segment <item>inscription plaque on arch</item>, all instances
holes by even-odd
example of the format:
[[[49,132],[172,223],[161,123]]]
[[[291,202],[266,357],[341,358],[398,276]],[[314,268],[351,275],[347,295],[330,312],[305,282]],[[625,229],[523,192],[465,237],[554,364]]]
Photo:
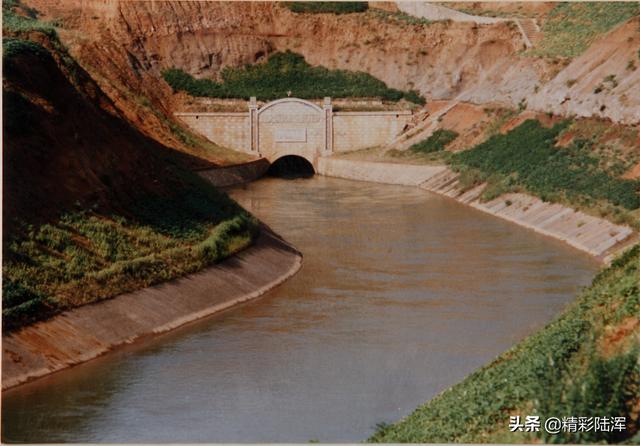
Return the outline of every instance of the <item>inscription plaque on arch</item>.
[[[306,142],[307,138],[306,128],[276,128],[274,134],[276,142]]]

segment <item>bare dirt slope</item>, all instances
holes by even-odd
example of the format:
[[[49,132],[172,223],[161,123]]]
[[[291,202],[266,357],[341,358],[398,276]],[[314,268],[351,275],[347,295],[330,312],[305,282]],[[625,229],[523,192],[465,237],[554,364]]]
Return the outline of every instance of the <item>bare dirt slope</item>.
[[[640,98],[635,91],[640,71],[625,68],[640,47],[637,20],[616,29],[596,42],[585,54],[566,67],[567,62],[526,54],[521,32],[515,22],[505,21],[489,24],[449,21],[424,22],[406,15],[376,9],[360,14],[296,14],[276,3],[228,2],[84,2],[77,0],[28,0],[29,4],[43,13],[45,18],[55,18],[62,24],[61,35],[73,53],[130,120],[148,135],[176,146],[188,145],[169,117],[174,108],[169,87],[160,80],[161,71],[175,66],[199,77],[217,77],[225,66],[237,66],[261,61],[272,52],[288,49],[303,54],[311,64],[335,68],[366,71],[397,89],[417,89],[429,99],[451,99],[455,97],[474,103],[500,102],[509,106],[527,105],[538,110],[583,116],[599,116],[626,123],[637,122]],[[610,74],[616,75],[618,87],[597,95],[592,94],[600,82]],[[531,15],[530,8],[507,8],[503,4],[500,8],[504,14]],[[541,4],[532,12],[541,17],[549,10],[549,4]]]
[[[630,124],[640,122],[640,68],[640,17],[636,17],[616,28],[596,41],[580,56],[575,59],[554,78],[528,99],[528,106],[541,111],[548,111],[563,115],[574,115],[586,117],[599,116],[610,118],[612,121]]]
[[[8,59],[5,55],[3,86],[5,119],[3,124],[4,162],[6,167],[4,177],[4,208],[5,224],[11,224],[12,220],[36,221],[54,217],[60,210],[72,208],[77,203],[90,203],[108,210],[118,210],[136,195],[142,193],[161,193],[172,188],[171,180],[177,181],[171,162],[179,162],[190,166],[202,165],[201,160],[174,152],[150,139],[128,124],[118,113],[110,100],[84,71],[63,55],[49,38],[36,33],[32,37],[43,45],[29,46]]]
[[[339,16],[331,14],[295,14],[276,3],[215,2],[112,2],[105,4],[52,0],[29,0],[29,4],[50,17],[58,18],[66,31],[61,33],[71,50],[97,79],[116,85],[121,83],[150,97],[166,97],[164,89],[148,76],[158,77],[163,69],[177,67],[197,76],[216,77],[223,67],[254,63],[274,51],[289,49],[302,54],[312,64],[335,68],[366,71],[395,88],[418,89],[429,98],[449,98],[468,90],[470,101],[485,102],[488,91],[494,99],[516,104],[530,91],[547,69],[546,62],[520,58],[518,54],[523,48],[520,33],[512,23],[481,25],[470,23],[437,22],[426,24],[379,10]]]

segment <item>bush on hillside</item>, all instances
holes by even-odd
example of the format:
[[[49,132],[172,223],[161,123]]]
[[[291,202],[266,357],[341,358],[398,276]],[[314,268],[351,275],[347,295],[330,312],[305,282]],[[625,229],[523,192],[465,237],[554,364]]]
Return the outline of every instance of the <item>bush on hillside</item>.
[[[347,1],[343,2],[306,1],[304,2],[283,2],[284,6],[293,12],[298,13],[323,13],[344,14],[364,12],[368,9],[368,2],[351,2]]]
[[[342,70],[330,70],[323,67],[311,67],[301,55],[289,51],[272,54],[266,63],[245,66],[240,68],[227,67],[221,72],[222,82],[218,82],[208,79],[197,79],[181,70],[173,68],[163,72],[163,79],[176,91],[184,91],[193,96],[224,98],[248,98],[255,95],[259,100],[272,100],[287,96],[289,91],[296,97],[306,99],[316,99],[328,96],[339,98],[354,97],[379,97],[385,100],[398,101],[403,98],[414,103],[424,104],[424,99],[415,91],[406,92],[390,88],[383,82],[367,73]]]

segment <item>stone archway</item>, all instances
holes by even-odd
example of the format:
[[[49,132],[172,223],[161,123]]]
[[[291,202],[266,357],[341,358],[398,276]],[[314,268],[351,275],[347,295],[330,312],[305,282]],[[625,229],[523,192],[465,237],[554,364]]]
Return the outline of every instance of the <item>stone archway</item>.
[[[267,175],[290,179],[297,178],[308,178],[314,176],[316,172],[315,166],[307,159],[298,155],[284,155],[272,161],[268,170],[267,171]]]
[[[332,108],[330,99],[326,98],[322,107],[306,100],[295,98],[286,98],[273,101],[258,109],[254,97],[250,104],[251,150],[273,162],[286,155],[295,155],[305,158],[315,167],[319,156],[330,154],[332,150]]]

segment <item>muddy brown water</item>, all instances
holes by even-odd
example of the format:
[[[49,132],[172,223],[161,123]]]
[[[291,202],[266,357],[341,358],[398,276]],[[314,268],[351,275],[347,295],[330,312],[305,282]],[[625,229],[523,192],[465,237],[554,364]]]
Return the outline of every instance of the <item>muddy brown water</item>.
[[[320,177],[302,180],[265,179],[230,192],[232,196],[304,252],[304,266],[296,276],[257,301],[4,393],[2,412],[3,441],[39,442],[254,442],[361,441],[374,432],[375,423],[397,420],[548,322],[589,282],[599,265],[589,257],[555,241],[416,188],[372,184]]]

